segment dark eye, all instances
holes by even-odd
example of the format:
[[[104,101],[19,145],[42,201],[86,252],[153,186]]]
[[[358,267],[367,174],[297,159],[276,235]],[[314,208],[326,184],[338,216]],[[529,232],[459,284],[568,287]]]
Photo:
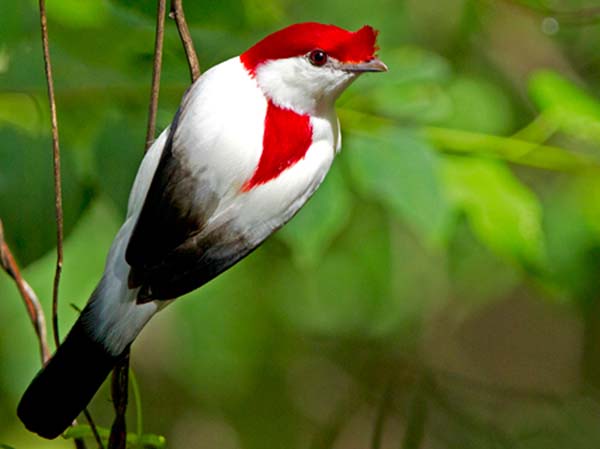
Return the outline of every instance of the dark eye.
[[[309,55],[309,60],[313,65],[318,66],[322,66],[326,63],[328,58],[327,53],[322,50],[318,49],[314,49],[316,50],[311,51]]]

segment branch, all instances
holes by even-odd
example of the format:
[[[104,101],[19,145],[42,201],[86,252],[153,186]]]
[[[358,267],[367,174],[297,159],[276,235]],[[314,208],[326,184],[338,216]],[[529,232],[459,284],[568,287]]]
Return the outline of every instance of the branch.
[[[126,415],[128,396],[128,380],[130,353],[128,348],[123,358],[113,371],[112,384],[112,396],[116,415],[112,425],[109,440],[108,449],[124,449],[126,445]],[[164,37],[164,21],[166,9],[166,0],[158,0],[157,11],[153,71],[145,147],[146,151],[154,141],[156,130],[156,118],[158,106]],[[185,17],[181,0],[171,0],[171,8],[170,17],[174,19],[184,48],[190,71],[192,83],[199,77],[201,72],[197,56]]]
[[[128,397],[128,380],[130,352],[128,348],[124,357],[114,369],[112,377],[112,395],[115,412],[115,418],[112,425],[109,438],[108,449],[124,449],[126,445],[126,416]],[[156,119],[160,87],[164,36],[164,25],[166,10],[166,0],[158,0],[157,7],[155,42],[153,64],[153,71],[145,147],[146,152],[154,141],[156,130]],[[185,26],[185,19],[179,3],[180,16]]]
[[[371,441],[371,449],[380,449],[382,446],[382,441],[385,422],[388,413],[391,406],[393,394],[393,381],[390,379],[384,391],[377,411],[375,423]]]
[[[428,405],[425,393],[426,381],[420,380],[415,387],[412,398],[410,401],[405,432],[402,441],[401,449],[420,449],[423,445],[428,416]]]
[[[4,239],[4,235],[2,222],[0,219],[0,264],[6,273],[13,279],[24,302],[38,340],[42,365],[49,361],[50,355],[46,334],[46,326],[44,313],[40,303],[34,291],[26,281],[22,277],[13,255],[10,249]]]
[[[92,432],[93,437],[97,444],[99,449],[104,449],[104,446],[94,421],[88,409],[84,408],[83,412]]]
[[[196,81],[199,78],[201,71],[198,59],[185,17],[182,4],[182,0],[171,0],[171,7],[170,18],[174,19],[184,48],[189,67],[192,82]]]
[[[50,110],[53,148],[54,181],[55,199],[55,210],[57,230],[57,257],[54,280],[52,303],[52,320],[54,341],[57,348],[60,343],[58,324],[58,307],[59,287],[63,261],[63,217],[60,152],[58,127],[51,60],[49,50],[47,23],[45,4],[45,0],[39,0],[40,17],[42,40],[43,52]]]
[[[119,362],[113,371],[112,380],[112,395],[116,416],[111,428],[108,446],[108,449],[126,449],[126,423],[125,419],[128,397],[128,379],[130,352],[128,348]]]
[[[63,243],[64,239],[63,230],[62,180],[61,175],[61,166],[58,125],[52,68],[49,45],[45,0],[39,0],[40,22],[45,72],[46,76],[50,111],[53,154],[53,167],[55,202],[55,217],[57,229],[57,256],[53,286],[52,303],[52,323],[54,342],[57,349],[60,344],[60,339],[58,321],[58,310],[59,290],[63,261]],[[87,409],[84,409],[85,415],[101,448],[102,446],[93,420]],[[40,334],[36,328],[41,345],[43,340],[46,345],[44,358],[44,362],[49,359],[44,327],[44,333]],[[74,445],[79,449],[86,449],[84,439],[77,438]],[[43,321],[43,314],[40,314],[41,318]]]
[[[147,150],[151,146],[155,138],[156,124],[156,119],[160,86],[160,81],[162,61],[164,34],[164,24],[166,9],[166,0],[158,0],[155,43],[153,70],[151,93],[149,108],[148,121],[145,148]]]

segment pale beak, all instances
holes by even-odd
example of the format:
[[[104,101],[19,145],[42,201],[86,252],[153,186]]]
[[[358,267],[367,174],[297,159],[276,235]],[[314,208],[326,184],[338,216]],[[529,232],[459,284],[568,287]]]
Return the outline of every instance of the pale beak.
[[[388,71],[388,67],[379,58],[374,58],[369,61],[357,63],[342,63],[340,69],[350,72],[359,72],[357,73],[366,72],[384,72]]]

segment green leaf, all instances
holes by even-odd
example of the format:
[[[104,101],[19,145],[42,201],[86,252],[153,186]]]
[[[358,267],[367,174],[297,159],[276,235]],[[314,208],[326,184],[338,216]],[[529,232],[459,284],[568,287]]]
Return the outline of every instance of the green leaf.
[[[124,214],[126,210],[130,190],[143,155],[144,128],[125,114],[116,114],[114,118],[107,120],[94,145],[93,164],[94,168],[93,173],[97,177],[99,186],[115,203]]]
[[[67,439],[78,439],[90,437],[93,437],[93,433],[91,428],[89,425],[79,424],[80,425],[70,427],[64,432],[63,437]],[[104,440],[108,439],[110,433],[109,429],[97,426],[97,430],[100,437]]]
[[[589,94],[583,89],[567,79],[552,71],[545,70],[534,73],[529,82],[529,92],[531,97],[538,107],[543,111],[554,108],[558,108],[565,109],[580,116],[591,118],[596,120],[600,120],[600,102]]]
[[[294,257],[299,264],[304,266],[317,264],[326,251],[328,246],[345,225],[349,218],[352,200],[338,164],[334,165],[325,180],[314,196],[292,221],[282,228],[278,235],[292,248]]]
[[[351,89],[337,102],[344,107],[357,111],[372,112],[380,116],[426,123],[438,122],[449,118],[452,111],[452,103],[444,88],[443,84],[449,79],[451,72],[448,62],[438,55],[415,47],[405,47],[385,54],[385,61],[394,77],[389,74],[381,76],[365,78],[359,81],[360,89]]]
[[[161,449],[166,447],[166,439],[164,436],[152,434],[144,434],[139,436],[133,433],[127,433],[126,440],[127,448],[134,449]],[[67,429],[63,435],[67,439],[93,438],[93,433],[91,427],[88,425],[77,425]],[[102,427],[97,427],[98,434],[103,442],[107,442],[110,434],[110,430]]]
[[[6,92],[0,92],[0,124],[5,123],[33,134],[38,134],[42,129],[42,125],[46,124],[43,118],[42,107],[34,96],[22,93]]]
[[[423,135],[434,145],[441,150],[448,150],[454,153],[460,153],[483,156],[507,161],[522,165],[550,170],[565,171],[581,171],[589,168],[598,170],[600,166],[598,158],[590,157],[580,153],[575,153],[556,146],[545,145],[509,137],[504,137],[453,129],[434,127],[423,127]]]
[[[14,449],[13,447],[8,445],[2,444],[0,444],[0,449]]]
[[[0,128],[0,139],[3,143],[0,147],[0,210],[4,224],[7,238],[22,265],[28,264],[54,247],[56,235],[52,167],[52,145],[49,136],[36,137],[19,131],[14,128]],[[91,192],[76,172],[73,151],[68,147],[62,150],[62,176],[65,234],[71,232],[88,201]]]
[[[363,135],[354,135],[346,140],[346,150],[342,156],[349,166],[355,188],[366,197],[374,198],[410,224],[419,232],[430,239],[441,238],[448,221],[448,205],[439,183],[439,158],[427,143],[411,132],[400,129],[388,129],[375,136]]]
[[[540,265],[544,258],[541,207],[537,197],[524,185],[519,181],[505,165],[493,161],[471,158],[447,157],[444,164],[444,177],[446,189],[455,206],[466,214],[472,228],[481,241],[497,254],[535,267]]]
[[[578,194],[576,198],[583,215],[584,221],[594,231],[600,240],[600,180],[597,174],[591,174],[588,176],[581,176],[575,180],[575,192]]]
[[[87,28],[100,26],[107,21],[109,14],[109,4],[105,1],[86,1],[82,2],[79,0],[63,0],[55,2],[49,2],[47,9],[48,19],[56,21],[63,25],[80,28]]]
[[[530,95],[538,107],[545,112],[548,118],[559,126],[562,131],[576,137],[590,140],[596,143],[600,143],[600,101],[572,82],[551,71],[541,71],[533,75],[529,83],[529,89]]]
[[[391,313],[389,307],[384,318],[380,312],[388,303],[391,272],[390,254],[392,247],[389,234],[390,216],[381,207],[372,203],[364,202],[354,210],[355,219],[351,220],[348,226],[317,267],[308,270],[300,269],[284,260],[273,266],[264,281],[273,297],[273,302],[281,311],[283,318],[293,327],[310,334],[336,336],[382,332]]]
[[[451,112],[449,118],[440,122],[446,127],[491,134],[505,134],[511,131],[513,127],[513,111],[505,93],[496,85],[484,79],[480,78],[461,76],[452,81],[448,89],[448,93],[451,104]]]

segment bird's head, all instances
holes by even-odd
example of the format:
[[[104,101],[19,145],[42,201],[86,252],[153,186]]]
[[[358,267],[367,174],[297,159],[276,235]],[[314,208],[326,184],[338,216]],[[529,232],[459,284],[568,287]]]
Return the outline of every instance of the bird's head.
[[[365,26],[354,33],[335,26],[316,23],[301,23],[287,27],[268,36],[243,53],[240,58],[244,66],[255,79],[265,95],[277,105],[304,114],[317,114],[330,110],[337,98],[348,85],[362,73],[387,71],[387,66],[375,56],[377,49],[376,42],[377,32],[369,26]]]

